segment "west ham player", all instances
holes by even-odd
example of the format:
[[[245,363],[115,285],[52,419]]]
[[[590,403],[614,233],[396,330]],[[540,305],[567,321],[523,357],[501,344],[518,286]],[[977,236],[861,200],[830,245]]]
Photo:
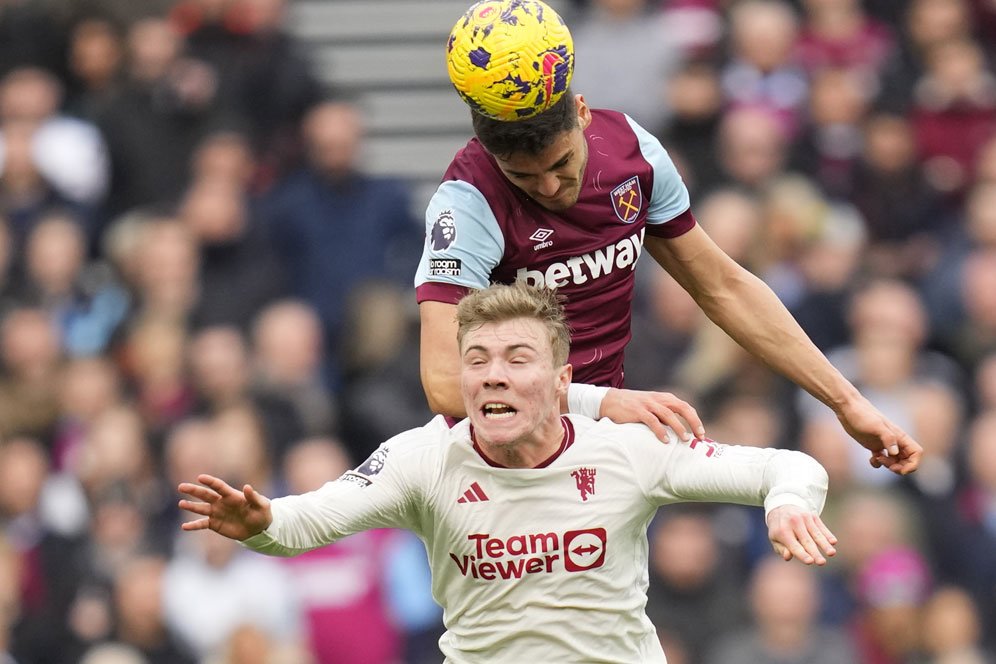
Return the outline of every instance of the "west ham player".
[[[616,388],[623,386],[623,350],[629,339],[635,263],[644,249],[688,291],[706,314],[745,348],[833,409],[847,432],[871,452],[871,463],[904,475],[917,468],[921,446],[889,420],[827,361],[768,287],[719,249],[695,222],[685,186],[660,142],[623,113],[590,109],[582,96],[568,93],[550,109],[529,120],[501,122],[473,113],[475,137],[455,156],[426,212],[426,243],[415,281],[421,320],[421,370],[424,389],[433,411],[454,416],[464,415],[459,392],[459,356],[455,341],[455,303],[470,289],[519,280],[558,289],[567,299],[567,315],[573,332],[571,361],[577,382]],[[658,419],[684,434],[674,410],[686,418],[700,436],[701,424],[687,405],[668,394],[605,390],[592,399],[590,389],[580,398],[585,414],[654,425]]]
[[[201,517],[182,525],[185,530],[211,529],[271,555],[295,555],[363,530],[384,527],[408,527],[424,541],[432,569],[434,597],[444,609],[446,632],[439,642],[448,662],[666,662],[654,628],[645,614],[648,557],[647,526],[660,505],[688,501],[723,501],[764,506],[772,546],[784,558],[822,566],[835,552],[836,539],[819,518],[827,492],[827,473],[813,458],[799,452],[724,445],[705,440],[661,445],[648,427],[560,414],[560,402],[571,381],[568,330],[555,292],[521,284],[493,286],[463,298],[457,310],[462,398],[469,417],[450,429],[443,417],[387,441],[361,466],[311,493],[269,500],[246,485],[240,491],[207,474],[178,488],[198,501],[182,499],[179,506]]]

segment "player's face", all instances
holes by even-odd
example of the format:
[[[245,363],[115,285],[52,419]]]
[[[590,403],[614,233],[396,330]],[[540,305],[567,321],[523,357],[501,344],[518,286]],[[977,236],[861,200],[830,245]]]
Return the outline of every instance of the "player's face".
[[[539,321],[524,318],[483,325],[466,333],[461,344],[462,364],[462,390],[466,409],[478,441],[486,451],[522,444],[532,445],[559,444],[561,439],[560,398],[570,383],[570,365],[554,367],[550,339],[545,327]]]
[[[538,155],[515,153],[506,158],[496,158],[497,163],[507,178],[541,206],[552,211],[566,210],[576,203],[580,194],[588,158],[588,147],[584,132],[590,121],[590,112],[580,95],[578,99],[579,127],[563,132],[548,148]]]

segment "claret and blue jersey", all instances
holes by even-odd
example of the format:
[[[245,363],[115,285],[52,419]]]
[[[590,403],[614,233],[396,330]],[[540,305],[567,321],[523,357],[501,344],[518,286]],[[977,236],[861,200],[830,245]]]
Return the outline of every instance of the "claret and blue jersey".
[[[566,296],[566,311],[573,330],[571,359],[576,382],[621,386],[623,350],[630,337],[630,315],[635,279],[634,271],[646,233],[675,238],[695,225],[689,210],[689,195],[675,167],[659,141],[623,113],[593,109],[591,122],[585,131],[589,157],[578,202],[566,211],[551,211],[538,204],[506,178],[495,161],[475,138],[455,156],[426,211],[426,242],[415,282],[418,300],[456,303],[468,289],[487,287],[492,282],[510,283],[516,279],[556,288]]]

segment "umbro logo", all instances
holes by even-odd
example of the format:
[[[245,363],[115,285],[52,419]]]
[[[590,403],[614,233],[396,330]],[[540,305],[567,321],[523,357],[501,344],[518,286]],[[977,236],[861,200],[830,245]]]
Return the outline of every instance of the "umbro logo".
[[[549,238],[553,235],[554,231],[552,229],[540,228],[535,231],[529,238],[529,239],[538,243],[533,248],[534,252],[547,247],[552,246],[553,242]]]
[[[478,483],[475,480],[471,485],[457,501],[458,504],[489,501],[489,498]]]

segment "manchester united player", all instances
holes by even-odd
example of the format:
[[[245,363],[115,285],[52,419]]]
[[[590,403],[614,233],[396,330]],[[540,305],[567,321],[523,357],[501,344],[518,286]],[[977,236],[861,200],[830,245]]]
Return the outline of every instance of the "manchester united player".
[[[459,391],[460,358],[455,341],[455,304],[468,289],[520,280],[557,289],[566,297],[566,311],[573,335],[571,361],[576,382],[616,388],[623,386],[623,350],[629,338],[635,264],[644,249],[690,293],[708,317],[749,351],[833,409],[846,431],[871,452],[871,463],[905,475],[919,464],[921,447],[858,392],[817,349],[768,286],[721,251],[694,220],[686,188],[661,143],[622,112],[590,109],[582,96],[568,92],[553,107],[531,119],[509,122],[472,114],[475,137],[457,153],[426,210],[426,244],[415,281],[421,320],[421,374],[426,394],[433,411],[458,417],[464,414]],[[691,408],[667,395],[611,390],[565,400],[586,406],[569,410],[626,421],[634,418],[654,427],[657,418],[684,434],[683,426],[670,410]],[[696,434],[702,434],[700,423],[689,420]],[[621,402],[629,411],[619,415]]]
[[[666,662],[654,628],[645,614],[648,557],[647,526],[660,505],[687,501],[723,501],[764,506],[772,546],[784,558],[822,566],[835,552],[836,539],[819,518],[827,492],[827,474],[817,462],[801,452],[724,445],[705,440],[661,445],[648,427],[560,414],[560,402],[571,381],[572,367],[567,362],[570,335],[554,291],[520,284],[493,286],[463,298],[457,311],[462,398],[469,417],[450,429],[443,416],[385,442],[365,464],[314,492],[269,500],[247,485],[238,490],[213,476],[199,475],[198,484],[182,483],[178,490],[198,500],[181,499],[179,506],[201,517],[182,525],[185,530],[211,529],[266,554],[298,554],[365,529],[405,526],[424,541],[432,569],[434,597],[444,609],[446,632],[439,642],[448,662]]]

